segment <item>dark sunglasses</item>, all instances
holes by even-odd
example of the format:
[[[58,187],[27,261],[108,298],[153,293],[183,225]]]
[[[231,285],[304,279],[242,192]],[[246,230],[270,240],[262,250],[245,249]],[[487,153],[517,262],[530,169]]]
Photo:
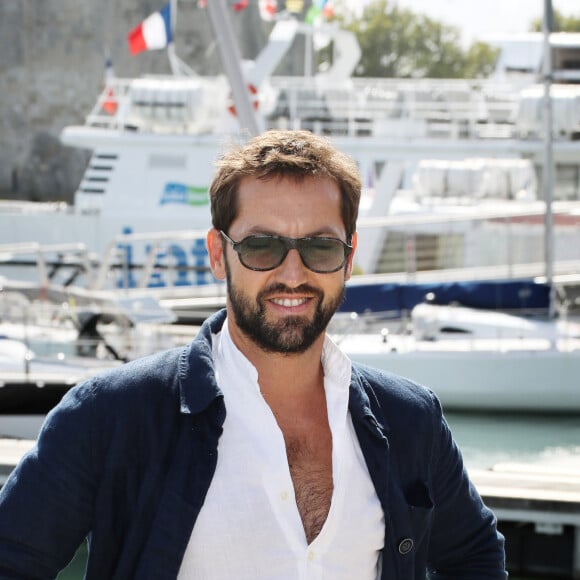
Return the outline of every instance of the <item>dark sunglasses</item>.
[[[276,268],[281,265],[290,250],[295,248],[299,253],[304,266],[317,273],[331,273],[340,270],[345,264],[346,260],[353,250],[351,246],[337,238],[321,237],[292,238],[269,235],[251,235],[237,242],[231,239],[221,229],[220,232],[224,239],[230,243],[233,249],[238,255],[243,266],[254,271],[268,271]]]

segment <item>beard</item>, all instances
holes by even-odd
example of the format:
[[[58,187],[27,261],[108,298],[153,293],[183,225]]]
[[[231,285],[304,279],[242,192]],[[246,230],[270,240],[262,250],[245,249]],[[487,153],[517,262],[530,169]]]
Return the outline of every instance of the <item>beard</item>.
[[[318,289],[308,285],[302,285],[294,289],[289,288],[282,284],[275,284],[259,292],[254,302],[232,283],[230,270],[226,261],[227,290],[229,301],[236,323],[243,333],[259,347],[266,352],[284,354],[296,354],[306,352],[325,330],[332,317],[338,309],[344,298],[345,288],[344,283],[338,293],[333,296],[325,303],[324,298],[324,293]],[[266,321],[266,300],[268,296],[275,293],[282,293],[286,295],[307,293],[315,296],[316,305],[313,319],[302,316],[288,316],[275,322]]]

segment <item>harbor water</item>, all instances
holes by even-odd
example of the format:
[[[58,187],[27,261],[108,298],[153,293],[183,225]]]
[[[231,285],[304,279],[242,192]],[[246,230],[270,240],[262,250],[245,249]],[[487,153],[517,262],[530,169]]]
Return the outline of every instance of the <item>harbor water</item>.
[[[554,465],[554,466],[580,469],[580,417],[571,415],[485,414],[448,412],[446,416],[456,441],[461,450],[468,469],[489,469],[496,465],[505,463]],[[83,579],[86,551],[84,545],[67,569],[58,576],[59,580],[79,580]],[[510,580],[528,580],[520,576],[510,576]],[[547,576],[540,580],[550,580]]]
[[[446,415],[455,439],[461,450],[468,469],[489,469],[500,463],[539,463],[580,468],[580,418],[575,415],[496,414],[457,413],[447,413]]]

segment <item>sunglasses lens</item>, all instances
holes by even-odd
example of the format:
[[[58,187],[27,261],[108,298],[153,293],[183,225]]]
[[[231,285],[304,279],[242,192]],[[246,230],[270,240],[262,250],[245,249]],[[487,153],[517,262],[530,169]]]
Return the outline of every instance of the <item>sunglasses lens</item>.
[[[245,266],[251,268],[258,270],[269,270],[278,266],[282,261],[286,253],[286,248],[284,242],[277,238],[266,236],[251,236],[246,238],[241,242],[240,249],[240,259]]]
[[[278,267],[284,260],[289,251],[294,248],[298,250],[304,265],[313,271],[320,273],[330,273],[338,270],[344,265],[346,257],[350,254],[350,248],[339,239],[329,238],[305,238],[295,239],[264,235],[249,236],[238,242],[234,242],[222,232],[224,236],[234,247],[239,256],[241,262],[245,267],[259,271],[267,271]]]
[[[342,267],[346,258],[345,246],[339,239],[310,238],[298,241],[298,248],[303,261],[307,267],[316,272],[325,273],[336,271]]]

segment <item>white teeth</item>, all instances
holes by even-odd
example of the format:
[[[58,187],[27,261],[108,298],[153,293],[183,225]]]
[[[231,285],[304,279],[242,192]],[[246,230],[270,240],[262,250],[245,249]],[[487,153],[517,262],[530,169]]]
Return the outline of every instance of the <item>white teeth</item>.
[[[273,302],[279,305],[286,307],[295,307],[300,305],[306,302],[308,300],[304,298],[300,299],[291,299],[285,298],[287,299],[273,299]]]

